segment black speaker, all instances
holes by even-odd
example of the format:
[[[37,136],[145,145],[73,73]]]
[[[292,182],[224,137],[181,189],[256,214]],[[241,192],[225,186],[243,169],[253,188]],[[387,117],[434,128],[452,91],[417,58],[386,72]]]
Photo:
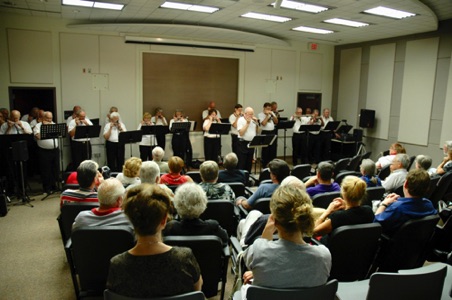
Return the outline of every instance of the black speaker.
[[[11,143],[12,147],[12,155],[13,161],[27,161],[29,158],[27,141],[23,140],[14,142]]]
[[[361,129],[356,129],[356,127],[353,131],[353,136],[355,141],[358,142],[362,142],[363,132],[363,130]]]
[[[375,110],[360,109],[362,110],[360,112],[359,127],[364,128],[372,128],[374,127],[375,115]]]

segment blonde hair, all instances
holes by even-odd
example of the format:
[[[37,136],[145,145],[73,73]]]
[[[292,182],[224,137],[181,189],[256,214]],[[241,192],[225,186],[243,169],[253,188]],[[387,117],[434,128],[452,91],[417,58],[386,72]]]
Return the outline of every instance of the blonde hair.
[[[143,115],[143,121],[145,118],[149,118],[149,120],[152,116],[149,112],[145,112]]]
[[[366,194],[366,191],[367,185],[364,180],[361,179],[355,176],[346,176],[343,180],[341,184],[341,193],[345,200],[354,203],[360,203]]]
[[[311,235],[314,227],[314,218],[312,213],[313,209],[312,202],[308,194],[304,191],[298,188],[286,185],[278,187],[273,194],[270,203],[270,210],[275,219],[276,223],[280,225],[283,229],[289,233],[299,231],[303,234]]]
[[[131,157],[125,161],[125,163],[123,166],[123,175],[128,177],[130,178],[137,177],[139,176],[139,172],[142,164],[142,160],[139,158],[135,157]]]
[[[218,165],[215,161],[209,160],[203,162],[200,166],[200,174],[203,181],[208,182],[216,181],[218,178],[219,169]]]

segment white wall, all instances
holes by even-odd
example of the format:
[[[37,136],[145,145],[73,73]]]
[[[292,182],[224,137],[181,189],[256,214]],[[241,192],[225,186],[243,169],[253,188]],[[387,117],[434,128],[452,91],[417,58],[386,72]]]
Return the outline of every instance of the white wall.
[[[36,42],[36,32],[44,32],[51,38],[43,46],[51,49],[52,57],[45,60],[51,62],[51,84],[37,83],[26,79],[20,83],[14,83],[15,86],[43,86],[56,88],[57,106],[59,122],[63,121],[63,111],[72,109],[75,104],[81,105],[92,119],[99,117],[102,124],[110,106],[117,106],[128,129],[135,129],[142,115],[142,92],[141,53],[146,52],[173,53],[208,56],[229,57],[239,58],[239,85],[238,102],[245,106],[252,106],[257,114],[262,108],[262,104],[267,101],[277,101],[280,109],[284,109],[282,116],[288,117],[294,113],[298,92],[311,90],[322,93],[323,107],[331,107],[334,51],[333,46],[321,45],[316,52],[310,52],[305,43],[295,43],[291,48],[275,48],[259,46],[254,53],[247,53],[223,50],[126,44],[118,33],[81,31],[67,28],[64,20],[51,19],[5,14],[0,14],[2,21],[0,25],[0,107],[9,107],[8,88],[12,84],[9,67],[8,45],[10,39],[6,34],[7,28],[12,33],[16,32],[29,37]],[[191,135],[195,158],[203,158],[202,135],[197,131]],[[107,79],[108,88],[98,86],[93,73]],[[230,137],[222,137],[223,155],[230,150]],[[104,152],[102,144],[94,147],[93,152],[103,155],[97,161],[104,163]],[[313,53],[317,59],[307,65],[301,58]],[[278,155],[283,156],[283,132],[280,131]],[[287,146],[287,154],[291,156],[291,133],[288,131]],[[171,135],[167,135],[167,156],[171,154]],[[133,146],[133,155],[138,155],[138,148]],[[36,73],[38,71],[30,64],[30,72]],[[225,117],[233,111],[231,103],[231,111],[222,113]],[[22,45],[33,50],[33,45]],[[126,158],[131,154],[126,147]],[[101,138],[95,143],[103,143]],[[308,77],[311,72],[316,76]]]

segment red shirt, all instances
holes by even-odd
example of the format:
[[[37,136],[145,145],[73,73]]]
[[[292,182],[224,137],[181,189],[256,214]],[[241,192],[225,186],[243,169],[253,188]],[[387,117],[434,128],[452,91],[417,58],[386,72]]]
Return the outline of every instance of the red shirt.
[[[180,185],[187,182],[191,182],[190,177],[185,175],[177,174],[169,174],[169,173],[161,176],[160,181],[160,183],[168,185]]]

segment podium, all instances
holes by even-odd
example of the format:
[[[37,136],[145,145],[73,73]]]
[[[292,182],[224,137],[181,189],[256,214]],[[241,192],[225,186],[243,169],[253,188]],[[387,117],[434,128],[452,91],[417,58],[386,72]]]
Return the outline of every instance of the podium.
[[[124,144],[122,145],[129,144],[130,148],[130,157],[132,157],[132,143],[136,143],[141,141],[142,139],[143,134],[142,130],[137,130],[133,131],[128,131],[120,132],[119,135],[119,143]],[[144,126],[147,127],[152,127],[150,126]]]
[[[280,118],[280,120],[276,127],[277,130],[282,129],[284,130],[284,160],[286,160],[286,147],[287,149],[286,142],[286,135],[287,129],[293,128],[295,122],[293,119],[292,121],[288,120],[281,120]]]
[[[63,159],[63,146],[62,148],[63,142],[62,138],[66,138],[67,132],[65,123],[61,123],[57,124],[45,124],[41,125],[41,129],[40,138],[42,140],[53,139],[54,149],[56,149],[56,139],[60,140],[59,141],[59,156],[60,172],[60,176],[58,180],[60,186],[60,190],[61,190],[64,182],[63,177],[64,179],[63,173],[64,175],[63,164],[64,166]],[[44,197],[40,200],[45,200],[51,194],[49,194]],[[54,177],[57,178],[58,176]]]
[[[225,135],[229,134],[231,126],[231,124],[229,123],[212,123],[210,128],[208,132],[210,134],[214,134],[219,135],[219,143],[220,141],[219,147],[219,151],[218,155],[220,156],[222,162],[221,147],[222,149],[221,136],[221,135]]]
[[[256,154],[257,149],[260,148],[268,147],[268,146],[273,144],[277,137],[277,135],[256,135],[248,145],[248,148],[254,148]],[[255,173],[257,173],[257,161],[255,164]],[[260,167],[259,174],[262,169],[262,165],[260,165]]]
[[[90,125],[88,126],[76,126],[75,135],[74,134],[74,139],[98,138],[100,136],[101,126],[99,125]],[[90,153],[89,148],[90,147],[89,143],[86,143],[87,152],[86,152],[88,157],[85,159],[90,159],[89,154]]]

